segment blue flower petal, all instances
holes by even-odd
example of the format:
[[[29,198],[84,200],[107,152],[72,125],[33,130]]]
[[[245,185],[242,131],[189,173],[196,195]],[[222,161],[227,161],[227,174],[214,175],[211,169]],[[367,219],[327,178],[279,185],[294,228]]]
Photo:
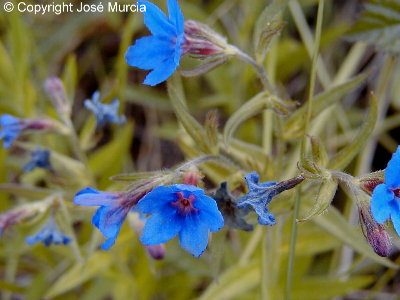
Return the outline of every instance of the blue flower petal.
[[[164,61],[160,63],[160,65],[148,74],[145,79],[143,83],[152,86],[154,86],[164,81],[172,75],[176,69],[178,65],[175,61],[174,56],[164,60]]]
[[[112,204],[113,201],[117,201],[118,200],[120,196],[118,193],[106,192],[100,192],[90,187],[83,189],[76,194],[73,200],[74,204],[86,206],[101,206],[108,205]]]
[[[119,116],[118,113],[119,104],[119,100],[115,99],[109,104],[101,103],[99,99],[100,99],[100,95],[97,90],[92,96],[92,98],[84,101],[84,105],[88,110],[92,111],[96,118],[97,124],[97,129],[99,129],[108,123],[112,123],[121,124],[125,122],[126,120],[125,116]]]
[[[64,245],[68,244],[71,240],[68,236],[64,235],[58,228],[54,220],[54,217],[50,217],[48,222],[47,223],[39,232],[32,236],[27,237],[25,240],[29,245],[32,245],[38,242],[42,242],[45,246],[49,246],[52,244],[64,244]]]
[[[176,29],[176,34],[179,35],[183,34],[184,30],[184,17],[182,13],[177,0],[168,0],[168,6],[169,18]]]
[[[153,35],[157,35],[170,36],[175,34],[175,29],[172,23],[168,19],[164,13],[154,4],[148,1],[139,1],[139,4],[143,4],[146,5],[146,11],[144,14],[144,22],[147,27]]]
[[[128,65],[146,70],[150,70],[155,68],[164,61],[169,58],[174,56],[174,50],[173,45],[170,40],[164,37],[156,36],[148,36],[136,40],[135,44],[129,47],[126,53],[126,61]]]
[[[385,170],[385,182],[389,187],[393,188],[400,187],[400,146],[399,146],[389,162],[386,169]]]
[[[111,248],[115,243],[117,236],[116,234],[115,236],[113,236],[107,239],[106,240],[101,246],[102,250],[109,250],[109,248]]]
[[[22,120],[13,116],[7,114],[3,114],[0,118],[0,137],[3,141],[3,147],[6,148],[10,148],[14,140],[18,137],[21,132],[22,128]]]
[[[193,256],[198,257],[204,252],[208,244],[209,232],[208,228],[201,221],[198,216],[193,214],[194,215],[188,215],[186,218],[184,226],[183,226],[179,236],[180,244],[182,248],[193,255]]]
[[[176,200],[176,194],[180,189],[173,187],[160,186],[155,188],[149,193],[142,198],[138,203],[136,207],[143,213],[153,213],[163,209],[165,204],[172,202]]]
[[[398,235],[400,235],[400,210],[399,206],[397,202],[393,202],[392,206],[391,217],[392,222],[395,229]]]
[[[392,191],[388,190],[388,186],[385,184],[379,184],[374,190],[372,195],[371,204],[371,211],[374,218],[376,222],[381,223],[385,222],[390,216],[391,212],[391,208],[390,203],[394,198],[394,194]]]
[[[163,214],[157,213],[152,214],[147,220],[144,227],[142,232],[142,236],[140,239],[142,243],[148,246],[160,244],[165,243],[174,237],[179,233],[182,228],[182,218],[176,215],[178,214],[173,209],[163,212]]]
[[[130,211],[122,207],[118,205],[114,206],[106,206],[101,212],[99,222],[99,229],[105,237],[109,238],[114,237],[118,235],[122,224],[125,219],[127,214]]]
[[[221,229],[224,225],[224,221],[223,217],[221,213],[218,209],[218,207],[215,200],[207,196],[203,196],[203,197],[199,199],[194,202],[194,206],[199,210],[199,216],[205,224],[208,224],[210,231],[215,232]]]

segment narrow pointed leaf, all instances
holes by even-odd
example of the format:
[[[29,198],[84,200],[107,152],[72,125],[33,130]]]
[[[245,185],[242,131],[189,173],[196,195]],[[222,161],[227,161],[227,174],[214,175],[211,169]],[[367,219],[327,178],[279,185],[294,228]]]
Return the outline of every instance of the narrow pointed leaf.
[[[378,109],[377,100],[374,94],[371,92],[370,101],[370,107],[368,115],[361,128],[357,136],[353,140],[350,144],[343,149],[333,158],[328,166],[328,169],[341,170],[345,168],[352,160],[363,148],[372,134],[376,124],[378,117]]]

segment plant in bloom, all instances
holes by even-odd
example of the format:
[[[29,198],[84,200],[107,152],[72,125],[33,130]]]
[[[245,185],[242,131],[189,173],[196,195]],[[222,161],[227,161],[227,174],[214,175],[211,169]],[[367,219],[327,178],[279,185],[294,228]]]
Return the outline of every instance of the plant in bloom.
[[[257,172],[253,172],[246,175],[245,178],[249,189],[249,193],[239,199],[238,198],[237,206],[242,209],[247,208],[253,208],[258,215],[258,222],[262,225],[276,225],[274,214],[270,213],[267,206],[271,201],[273,197],[279,194],[284,191],[292,188],[303,181],[304,177],[301,175],[285,181],[279,182],[269,182],[259,183],[259,176]]]
[[[145,196],[138,203],[137,208],[143,212],[151,215],[146,222],[142,234],[141,240],[144,245],[155,245],[165,243],[179,234],[180,246],[197,258],[203,253],[207,246],[210,231],[215,232],[221,229],[224,225],[223,217],[219,211],[215,200],[205,195],[203,190],[195,186],[182,184],[177,184],[169,186],[160,186],[155,188]]]
[[[118,116],[119,100],[115,99],[109,104],[105,104],[100,102],[100,94],[97,90],[92,96],[92,98],[84,101],[85,107],[93,112],[96,118],[97,122],[97,129],[99,129],[108,123],[123,124],[126,120],[125,116]]]
[[[21,133],[30,130],[44,130],[53,127],[53,122],[49,120],[39,119],[21,119],[11,115],[7,114],[0,115],[0,137],[3,141],[3,148],[10,148],[15,139],[16,140]]]
[[[29,172],[36,168],[41,168],[46,169],[51,171],[53,170],[50,161],[50,151],[37,148],[36,150],[31,153],[31,159],[23,168],[24,172]]]
[[[89,206],[101,206],[96,212],[92,219],[92,223],[98,228],[107,239],[102,246],[102,250],[108,250],[115,242],[120,230],[122,224],[129,212],[138,201],[138,200],[144,196],[145,192],[140,193],[120,192],[104,192],[96,190],[90,187],[88,187],[78,192],[74,198],[74,203],[78,205]]]
[[[139,1],[139,4],[146,4],[146,11],[144,14],[144,23],[153,35],[137,39],[134,45],[129,47],[126,53],[126,62],[131,66],[140,68],[146,70],[152,70],[147,76],[143,83],[152,86],[156,85],[164,81],[173,74],[180,62],[181,55],[183,54],[182,46],[184,43],[184,17],[181,11],[177,0],[168,0],[168,6],[169,18],[153,3],[146,1]]]
[[[49,246],[52,244],[59,245],[57,244],[62,244],[66,245],[67,244],[71,241],[71,238],[65,235],[60,231],[55,222],[54,216],[51,216],[48,221],[40,231],[34,235],[26,238],[26,242],[30,245],[32,245],[38,242],[42,242],[45,246]]]
[[[390,218],[398,235],[400,235],[400,146],[399,146],[389,162],[384,172],[384,183],[380,184],[373,190],[371,202],[371,209],[373,217],[377,223],[384,223],[386,220]]]

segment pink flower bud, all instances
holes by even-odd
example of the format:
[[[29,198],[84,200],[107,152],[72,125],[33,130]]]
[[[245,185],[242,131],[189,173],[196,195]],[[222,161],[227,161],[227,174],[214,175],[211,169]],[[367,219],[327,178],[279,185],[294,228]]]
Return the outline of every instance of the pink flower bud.
[[[183,177],[183,184],[189,185],[198,186],[200,181],[201,181],[202,177],[198,172],[191,170],[185,173]]]
[[[198,56],[203,59],[212,56],[224,53],[224,50],[227,45],[226,40],[207,26],[204,24],[191,20],[187,20],[184,24],[185,40],[183,47],[184,54],[188,53],[193,55]]]
[[[391,252],[392,246],[389,234],[386,231],[383,225],[379,224],[374,220],[372,216],[369,208],[364,207],[359,210],[360,221],[364,234],[375,253],[380,256],[385,257],[389,256]]]
[[[71,110],[69,102],[68,102],[64,86],[61,80],[57,77],[50,77],[45,81],[44,86],[45,90],[52,102],[58,113],[62,115],[69,115]]]
[[[152,258],[156,260],[160,260],[164,258],[166,250],[164,244],[157,244],[159,245],[145,246],[145,248],[147,252]]]

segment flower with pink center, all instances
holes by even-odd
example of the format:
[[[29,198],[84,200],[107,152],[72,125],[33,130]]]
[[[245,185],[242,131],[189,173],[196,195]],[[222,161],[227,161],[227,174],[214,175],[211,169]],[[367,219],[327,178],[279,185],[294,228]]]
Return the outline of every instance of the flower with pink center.
[[[205,195],[204,190],[191,185],[181,184],[176,184],[171,186],[160,186],[155,188],[145,196],[138,203],[137,208],[143,212],[151,215],[146,222],[142,234],[141,240],[143,244],[150,246],[165,243],[179,234],[179,240],[182,248],[197,258],[203,253],[207,246],[210,231],[215,232],[221,229],[224,225],[224,221],[215,201],[215,200]]]

